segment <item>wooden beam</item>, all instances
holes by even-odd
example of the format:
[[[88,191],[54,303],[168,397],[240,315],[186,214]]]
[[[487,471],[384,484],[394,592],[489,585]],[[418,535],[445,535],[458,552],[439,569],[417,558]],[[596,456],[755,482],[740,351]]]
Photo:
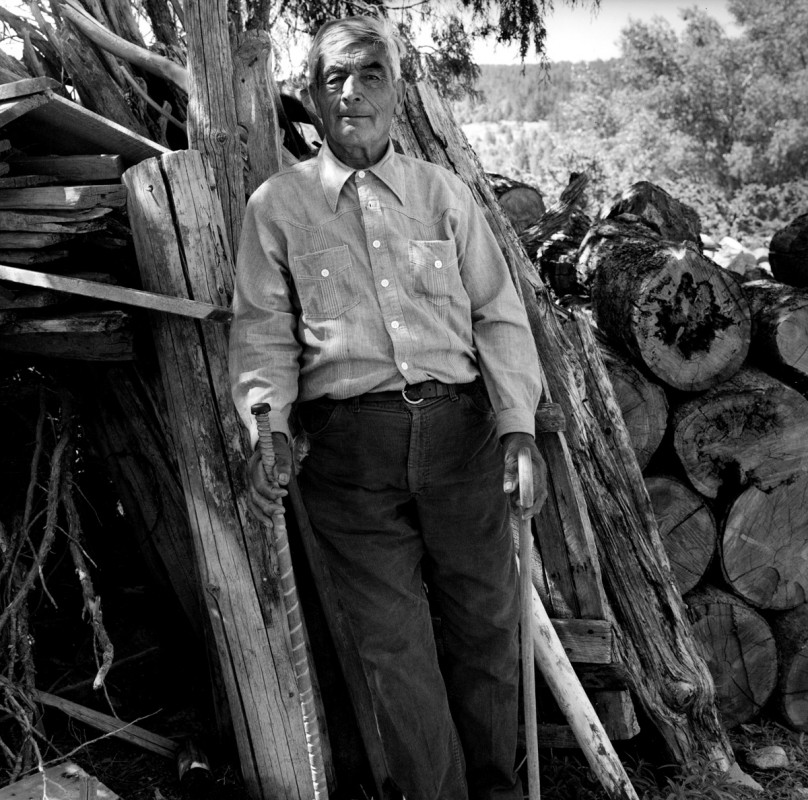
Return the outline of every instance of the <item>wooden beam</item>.
[[[218,322],[228,322],[233,314],[228,308],[181,297],[173,297],[131,288],[111,285],[65,276],[22,269],[0,264],[0,279],[14,282],[122,304],[197,319]]]
[[[0,800],[41,800],[44,796],[50,800],[84,800],[84,798],[97,798],[97,800],[121,800],[120,797],[74,763],[69,761],[46,768],[43,773],[37,772],[0,789]]]
[[[73,155],[67,156],[55,155],[15,158],[8,163],[16,173],[53,176],[66,181],[92,183],[106,181],[119,181],[124,169],[121,155],[98,154],[96,155]]]
[[[5,189],[0,192],[0,209],[36,209],[47,210],[84,209],[102,206],[107,207],[123,207],[126,203],[126,190],[124,186],[118,184],[114,185],[96,185],[40,187],[17,189]]]
[[[34,249],[45,248],[66,242],[73,238],[75,234],[69,233],[18,231],[0,231],[0,249],[7,250],[18,249]]]
[[[49,99],[43,94],[37,94],[21,98],[0,102],[0,127],[5,126],[36,108],[46,104]]]
[[[8,83],[0,84],[0,101],[18,98],[42,92],[47,89],[57,89],[61,84],[55,79],[47,77],[37,77],[22,79]]]
[[[52,185],[59,182],[57,178],[53,176],[41,175],[17,175],[13,176],[8,176],[0,177],[0,189],[19,188]]]
[[[54,262],[65,258],[69,255],[67,250],[43,250],[19,249],[17,250],[0,250],[0,261],[9,264],[29,265],[36,264]]]

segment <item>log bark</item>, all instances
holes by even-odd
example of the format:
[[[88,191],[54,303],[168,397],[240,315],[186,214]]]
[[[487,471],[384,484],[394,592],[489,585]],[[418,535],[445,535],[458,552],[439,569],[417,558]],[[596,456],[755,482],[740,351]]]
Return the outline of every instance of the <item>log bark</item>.
[[[771,629],[763,617],[740,599],[720,590],[711,587],[701,592],[690,593],[686,599],[693,622],[693,633],[703,650],[705,658],[715,682],[721,716],[728,727],[753,720],[772,695],[777,681],[777,652]]]
[[[702,391],[729,377],[739,369],[747,356],[751,334],[751,318],[748,305],[737,283],[729,275],[699,253],[694,244],[664,240],[644,226],[612,220],[593,226],[582,247],[580,261],[592,275],[592,300],[596,319],[601,330],[647,368],[659,380],[675,389],[686,391]]]
[[[808,401],[797,392],[774,378],[754,368],[746,367],[737,374],[702,395],[684,403],[674,411],[672,421],[674,448],[693,487],[706,497],[715,498],[721,493],[732,496],[751,484],[765,491],[791,479],[793,475],[808,468]]]
[[[680,481],[672,477],[659,475],[646,478],[645,483],[666,552],[670,561],[675,580],[681,594],[685,594],[696,586],[704,575],[716,552],[717,540],[717,529],[714,517],[703,499]]]
[[[660,187],[647,181],[641,181],[634,184],[618,198],[605,208],[602,214],[602,219],[615,219],[626,214],[636,217],[666,240],[677,242],[688,241],[694,243],[701,251],[701,223],[696,211],[673,197]]]
[[[776,617],[771,623],[778,651],[779,667],[777,705],[782,718],[789,727],[801,731],[808,731],[808,604],[804,603],[784,614]]]
[[[758,608],[783,610],[794,607],[808,600],[808,502],[808,475],[801,474],[767,491],[752,485],[736,499],[729,509],[722,536],[722,565],[725,578],[734,591]]]
[[[664,389],[658,384],[649,380],[645,375],[626,358],[613,348],[600,342],[600,351],[615,393],[626,428],[640,469],[645,469],[661,442],[667,425],[668,413],[668,404]]]
[[[551,398],[563,405],[568,427],[565,435],[552,435],[564,458],[549,459],[551,476],[555,469],[568,483],[575,506],[583,511],[583,526],[595,535],[604,583],[611,597],[618,630],[618,652],[626,667],[627,681],[663,737],[672,758],[680,764],[705,756],[719,768],[730,769],[735,763],[730,744],[717,716],[712,682],[703,660],[698,656],[670,570],[663,566],[667,561],[617,403],[610,391],[609,420],[623,442],[618,461],[612,441],[605,438],[601,420],[591,409],[591,397],[584,394],[581,378],[586,372],[579,351],[597,357],[597,349],[592,341],[578,351],[560,325],[548,295],[490,191],[479,164],[446,107],[432,90],[422,84],[408,89],[405,114],[397,120],[394,134],[405,152],[448,167],[467,182],[486,211],[525,304],[544,367]],[[600,380],[604,388],[610,385],[601,364]]]
[[[771,280],[756,280],[743,284],[742,289],[750,305],[753,321],[752,347],[750,355],[758,366],[804,392],[808,387],[808,291],[797,289]]]
[[[246,785],[251,798],[310,798],[312,783],[294,673],[286,643],[288,638],[276,574],[263,528],[247,514],[243,468],[250,446],[230,399],[226,333],[222,326],[162,316],[155,319],[154,329],[166,397],[208,614],[213,627]],[[124,180],[130,191],[129,211],[144,287],[153,291],[227,306],[232,295],[233,272],[223,215],[214,193],[215,179],[198,152],[188,151],[145,161],[125,173]]]

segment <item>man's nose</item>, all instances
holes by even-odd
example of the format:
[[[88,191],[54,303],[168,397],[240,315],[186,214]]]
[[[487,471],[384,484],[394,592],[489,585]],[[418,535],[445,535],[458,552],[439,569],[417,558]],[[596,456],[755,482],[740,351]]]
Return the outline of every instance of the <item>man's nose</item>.
[[[344,81],[342,89],[342,99],[347,102],[361,100],[363,96],[360,83],[356,75],[349,75]]]

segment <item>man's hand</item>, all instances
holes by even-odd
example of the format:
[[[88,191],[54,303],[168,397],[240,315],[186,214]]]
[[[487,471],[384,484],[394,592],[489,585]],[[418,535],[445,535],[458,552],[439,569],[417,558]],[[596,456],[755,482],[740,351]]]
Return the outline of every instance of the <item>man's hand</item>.
[[[508,433],[501,438],[504,450],[504,473],[503,490],[510,495],[512,505],[520,510],[523,518],[533,516],[538,514],[547,498],[547,471],[545,462],[538,450],[534,437],[526,433]],[[532,508],[523,510],[518,505],[519,494],[518,473],[518,453],[523,448],[527,448],[530,452],[533,471],[533,488],[534,502]]]
[[[292,467],[292,458],[290,446],[285,434],[273,432],[272,437],[275,455],[274,477],[278,485],[277,489],[266,475],[261,459],[260,448],[256,449],[249,461],[247,469],[248,487],[247,498],[248,508],[253,515],[266,524],[271,525],[273,514],[283,511],[281,498],[289,494],[284,487],[289,483]]]

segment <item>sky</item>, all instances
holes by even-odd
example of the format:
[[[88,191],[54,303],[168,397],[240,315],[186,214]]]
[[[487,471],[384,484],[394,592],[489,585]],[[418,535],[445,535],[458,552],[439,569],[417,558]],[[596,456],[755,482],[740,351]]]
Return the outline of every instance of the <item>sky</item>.
[[[601,0],[599,11],[593,12],[590,4],[571,8],[562,0],[556,0],[555,7],[547,16],[547,56],[550,61],[581,61],[619,57],[618,42],[620,31],[631,19],[649,21],[655,16],[662,16],[672,24],[675,30],[681,30],[682,24],[678,9],[697,6],[718,21],[729,36],[738,31],[726,7],[726,0],[608,0]],[[517,47],[505,48],[493,43],[478,43],[472,53],[477,64],[519,63]],[[527,61],[536,61],[535,57],[528,56]]]

